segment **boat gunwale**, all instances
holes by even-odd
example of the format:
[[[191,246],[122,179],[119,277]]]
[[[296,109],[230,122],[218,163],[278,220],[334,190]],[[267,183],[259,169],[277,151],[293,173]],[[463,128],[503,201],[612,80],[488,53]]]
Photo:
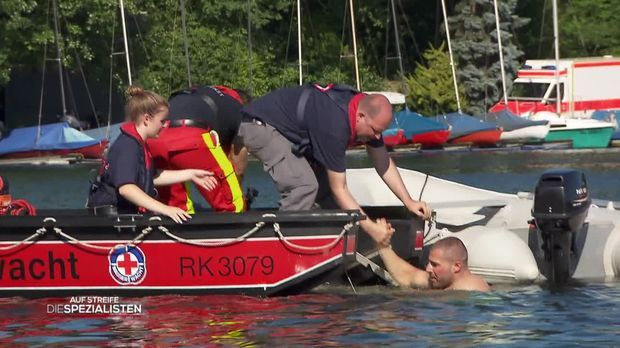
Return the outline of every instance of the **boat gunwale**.
[[[8,228],[31,227],[121,227],[130,226],[135,228],[157,226],[187,226],[194,227],[204,225],[228,225],[251,224],[259,222],[272,223],[292,223],[299,222],[303,223],[316,222],[357,222],[367,217],[358,210],[333,210],[299,211],[292,212],[272,210],[260,211],[254,211],[238,214],[232,214],[213,212],[199,212],[193,215],[191,219],[181,224],[177,224],[169,218],[157,215],[121,214],[117,215],[97,216],[89,214],[87,210],[40,210],[36,216],[0,216],[0,231]]]

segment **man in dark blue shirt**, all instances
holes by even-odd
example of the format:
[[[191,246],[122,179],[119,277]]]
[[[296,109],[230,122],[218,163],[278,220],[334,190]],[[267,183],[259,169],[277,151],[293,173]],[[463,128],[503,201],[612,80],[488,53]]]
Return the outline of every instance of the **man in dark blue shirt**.
[[[324,208],[329,200],[321,194],[325,191],[340,209],[362,209],[347,188],[346,179],[346,150],[348,146],[364,143],[376,169],[388,186],[410,211],[428,220],[430,211],[425,203],[416,201],[411,198],[394,163],[389,156],[382,140],[382,133],[392,121],[392,106],[384,95],[366,95],[346,86],[329,86],[324,88],[314,84],[278,89],[251,103],[242,110],[243,120],[238,132],[248,150],[262,161],[265,171],[269,173],[281,195],[280,210],[302,210],[311,209],[317,200]],[[389,224],[382,224],[368,219],[361,222],[361,226],[379,243],[388,244],[393,230]]]

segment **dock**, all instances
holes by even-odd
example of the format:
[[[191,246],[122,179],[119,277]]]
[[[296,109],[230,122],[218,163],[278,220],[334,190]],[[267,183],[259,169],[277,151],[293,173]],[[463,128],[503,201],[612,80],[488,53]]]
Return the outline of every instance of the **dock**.
[[[0,166],[17,166],[24,165],[59,166],[79,164],[97,164],[101,162],[101,159],[86,159],[79,155],[68,155],[64,156],[44,156],[40,157],[18,158],[10,158],[0,159]]]

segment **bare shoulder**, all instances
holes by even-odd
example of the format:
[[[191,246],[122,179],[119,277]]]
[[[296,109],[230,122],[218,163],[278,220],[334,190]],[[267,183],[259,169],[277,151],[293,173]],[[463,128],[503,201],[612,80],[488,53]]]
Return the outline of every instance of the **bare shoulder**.
[[[477,291],[486,292],[491,290],[491,288],[487,282],[481,277],[477,275],[470,274],[468,277],[460,279],[453,284],[452,289],[454,290]]]

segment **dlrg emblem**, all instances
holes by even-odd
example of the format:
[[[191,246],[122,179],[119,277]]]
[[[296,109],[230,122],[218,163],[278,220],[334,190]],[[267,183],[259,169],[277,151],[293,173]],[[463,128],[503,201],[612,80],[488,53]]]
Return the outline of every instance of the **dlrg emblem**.
[[[119,285],[136,285],[141,283],[145,279],[147,270],[145,256],[141,249],[137,246],[129,245],[123,245],[113,248],[109,255],[109,270],[112,277]]]

